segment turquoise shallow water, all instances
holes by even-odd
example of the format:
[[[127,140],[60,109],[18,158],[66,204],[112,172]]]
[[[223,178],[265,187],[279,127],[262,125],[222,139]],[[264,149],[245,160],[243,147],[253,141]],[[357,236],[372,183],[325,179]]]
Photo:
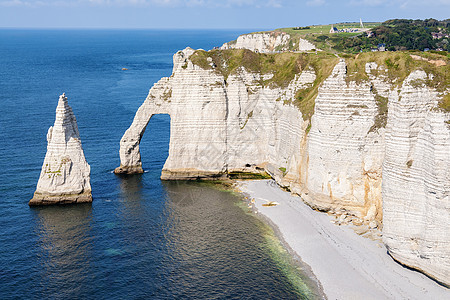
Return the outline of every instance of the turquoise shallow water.
[[[57,30],[0,30],[0,214],[0,294],[2,299],[25,298],[62,298],[129,299],[146,298],[169,299],[220,299],[315,298],[314,293],[302,283],[314,286],[283,254],[268,227],[245,211],[238,197],[203,184],[184,182],[160,182],[159,175],[168,153],[170,117],[162,115],[153,117],[140,145],[146,174],[120,178],[110,172],[119,165],[118,150],[120,138],[131,122],[135,112],[145,98],[151,85],[163,76],[170,76],[172,67],[172,54],[186,46],[208,49],[234,39],[243,32],[237,31]],[[29,208],[27,203],[33,194],[45,153],[47,128],[53,124],[58,96],[65,91],[77,119],[86,158],[91,166],[91,182],[94,200],[93,204],[61,207]]]

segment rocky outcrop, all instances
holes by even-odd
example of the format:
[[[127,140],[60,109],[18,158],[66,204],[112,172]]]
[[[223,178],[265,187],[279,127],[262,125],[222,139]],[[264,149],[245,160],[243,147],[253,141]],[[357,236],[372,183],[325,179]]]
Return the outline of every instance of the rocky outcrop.
[[[318,50],[315,45],[308,41],[304,39],[300,38],[299,39],[298,51],[307,51]]]
[[[263,53],[282,51],[310,51],[316,49],[316,48],[313,44],[306,40],[301,38],[293,38],[287,33],[276,31],[271,31],[273,32],[256,33],[247,34],[239,36],[236,41],[226,43],[219,49],[248,49],[252,51]]]
[[[47,152],[45,157],[37,187],[33,197],[29,202],[29,206],[39,205],[62,204],[92,202],[91,188],[90,183],[90,167],[86,161],[82,147],[77,124],[76,119],[67,101],[67,97],[63,94],[59,98],[54,126],[50,127],[47,134]]]
[[[402,263],[422,271],[448,285],[449,276],[450,238],[448,224],[450,220],[449,184],[450,144],[449,115],[437,109],[439,95],[435,89],[425,84],[431,77],[423,71],[413,71],[402,83],[392,79],[385,68],[373,62],[365,62],[364,80],[353,80],[343,59],[335,66],[331,75],[322,79],[323,75],[315,68],[304,66],[287,85],[265,84],[277,74],[266,74],[241,67],[229,74],[218,72],[217,60],[208,58],[206,66],[192,63],[193,50],[188,48],[174,55],[174,69],[171,77],[162,79],[153,86],[121,141],[120,155],[121,165],[115,173],[142,172],[139,142],[152,115],[165,112],[171,116],[171,132],[169,155],[162,171],[162,179],[204,179],[219,178],[237,173],[268,173],[281,185],[300,195],[309,205],[317,209],[351,215],[372,227],[383,228],[385,242],[391,255]],[[321,82],[316,94],[314,112],[311,118],[302,114],[302,91],[314,91],[316,82]]]

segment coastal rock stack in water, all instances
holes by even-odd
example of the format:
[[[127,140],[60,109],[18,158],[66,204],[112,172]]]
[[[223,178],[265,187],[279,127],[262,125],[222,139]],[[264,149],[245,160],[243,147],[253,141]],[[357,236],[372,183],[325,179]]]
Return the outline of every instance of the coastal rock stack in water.
[[[33,197],[29,202],[29,206],[39,205],[62,204],[92,202],[91,188],[90,183],[90,166],[86,161],[82,147],[77,124],[76,119],[67,101],[67,97],[63,94],[59,98],[54,126],[49,128],[47,135],[47,152],[45,157],[37,187]]]

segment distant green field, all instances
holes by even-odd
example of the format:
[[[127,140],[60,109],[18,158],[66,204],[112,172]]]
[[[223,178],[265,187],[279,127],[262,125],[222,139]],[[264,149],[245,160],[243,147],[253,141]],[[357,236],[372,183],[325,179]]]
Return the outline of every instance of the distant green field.
[[[332,24],[327,24],[329,25],[309,25],[310,29],[294,30],[295,27],[284,28],[276,29],[276,31],[282,31],[291,34],[325,34],[329,33]],[[359,28],[360,24],[355,22],[356,23],[341,23],[333,24],[337,29],[352,28]],[[365,28],[372,28],[381,25],[381,22],[372,22],[368,23],[363,23]]]

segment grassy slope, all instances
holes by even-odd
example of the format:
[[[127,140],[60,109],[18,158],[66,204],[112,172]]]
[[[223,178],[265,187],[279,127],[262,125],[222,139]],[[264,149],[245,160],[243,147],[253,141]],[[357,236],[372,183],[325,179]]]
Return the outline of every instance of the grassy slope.
[[[383,75],[386,75],[389,82],[399,87],[406,77],[414,70],[420,69],[431,75],[432,79],[416,83],[419,85],[425,85],[434,88],[443,96],[439,104],[439,108],[446,112],[450,112],[450,96],[448,92],[444,97],[445,92],[450,86],[450,57],[439,54],[427,52],[413,51],[400,51],[396,52],[366,52],[355,55],[345,54],[347,64],[348,80],[359,82],[368,80],[368,76],[365,72],[365,64],[369,62],[376,62],[379,66],[383,66],[386,70]],[[437,66],[432,63],[434,61],[443,61],[447,64],[442,66]],[[417,60],[412,58],[411,55],[420,56],[427,60]]]
[[[334,53],[337,53],[332,47],[333,45],[332,40],[337,38],[350,37],[362,34],[360,33],[339,33],[329,34],[332,25],[338,29],[351,28],[359,28],[360,23],[337,23],[339,24],[319,25],[314,25],[310,26],[309,25],[310,29],[295,30],[293,27],[276,29],[275,31],[283,32],[287,33],[291,35],[293,39],[298,40],[300,37],[314,43],[319,49]],[[380,22],[372,22],[368,23],[364,23],[365,28],[372,28],[380,25]],[[323,40],[325,36],[328,40]],[[322,39],[318,38],[318,37],[322,36]]]
[[[351,28],[359,28],[360,24],[358,23],[337,23],[339,24],[319,25],[314,25],[310,26],[309,25],[310,29],[295,30],[293,28],[295,27],[275,29],[277,30],[275,31],[280,31],[285,32],[291,34],[298,34],[302,35],[311,34],[328,34],[330,30],[332,25],[338,29]],[[380,25],[382,23],[380,22],[372,22],[370,23],[364,23],[365,28],[372,28]]]
[[[291,102],[299,108],[305,120],[310,119],[314,111],[314,102],[320,84],[330,75],[333,68],[338,61],[337,57],[328,53],[289,53],[291,52],[269,54],[255,53],[249,50],[237,49],[231,49],[227,50],[212,50],[207,52],[202,50],[197,50],[190,58],[193,63],[207,70],[214,70],[208,61],[210,57],[215,65],[214,71],[224,76],[226,81],[230,74],[236,74],[242,65],[248,72],[255,72],[262,75],[267,74],[275,74],[270,80],[262,80],[255,83],[264,86],[279,87],[286,88],[296,75],[306,69],[311,68],[315,70],[317,77],[312,86],[308,88],[298,90],[295,98],[287,102]]]
[[[313,85],[305,89],[296,90],[295,98],[286,102],[295,104],[300,110],[305,120],[310,119],[314,112],[315,99],[320,85],[330,74],[338,59],[334,55],[325,52],[319,53],[275,53],[271,54],[255,53],[249,50],[239,49],[230,49],[228,50],[213,50],[209,51],[197,50],[191,57],[191,61],[204,69],[213,70],[208,58],[217,66],[214,70],[224,76],[226,81],[230,74],[236,74],[242,67],[248,71],[262,74],[275,74],[270,80],[255,82],[259,85],[285,88],[301,71],[311,67],[315,70],[317,77]],[[450,84],[450,61],[448,57],[433,53],[409,52],[367,52],[356,55],[347,54],[342,56],[347,60],[348,81],[362,82],[369,80],[365,70],[365,65],[369,62],[375,62],[386,69],[385,74],[389,83],[399,86],[413,70],[420,69],[432,75],[433,79],[419,83],[435,88],[443,95]],[[374,91],[379,110],[373,130],[384,127],[387,110],[387,99],[380,96]],[[429,60],[443,60],[448,64],[439,67],[425,60],[414,60],[409,54],[417,55]],[[450,112],[450,99],[448,92],[439,103],[439,107],[446,112]]]
[[[207,60],[209,56],[216,66],[215,71],[221,73],[226,80],[229,75],[237,72],[241,66],[250,72],[256,72],[262,74],[274,74],[273,79],[258,82],[262,86],[286,87],[296,75],[305,69],[311,67],[315,70],[317,77],[312,87],[296,91],[295,98],[287,102],[292,103],[299,108],[305,120],[310,119],[314,112],[315,99],[320,85],[330,74],[338,60],[334,55],[328,40],[319,41],[319,48],[326,51],[313,54],[284,52],[284,53],[265,54],[257,53],[247,50],[223,50],[197,51],[190,57],[193,63],[205,69],[213,69]],[[433,75],[433,79],[422,83],[438,90],[443,95],[438,107],[444,111],[450,112],[450,93],[444,94],[450,85],[450,57],[441,53],[436,53],[413,51],[401,52],[366,52],[358,54],[339,54],[347,60],[348,81],[362,82],[369,80],[365,70],[365,63],[370,62],[375,62],[380,66],[384,66],[386,70],[387,80],[395,85],[400,85],[403,81],[413,70],[421,69]],[[274,30],[289,33],[295,42],[300,38],[305,38],[313,41],[318,45],[317,36],[349,37],[356,33],[348,33],[328,34],[331,25],[317,25],[303,30],[293,30],[293,28],[283,28]],[[376,118],[373,130],[385,126],[385,119],[387,115],[387,100],[379,95],[374,91],[379,109],[379,113]],[[444,60],[448,65],[438,67],[430,62],[412,59],[410,54],[421,56],[429,60]],[[339,29],[359,27],[359,23],[342,23],[333,25]],[[382,23],[364,23],[366,28],[375,27]]]

